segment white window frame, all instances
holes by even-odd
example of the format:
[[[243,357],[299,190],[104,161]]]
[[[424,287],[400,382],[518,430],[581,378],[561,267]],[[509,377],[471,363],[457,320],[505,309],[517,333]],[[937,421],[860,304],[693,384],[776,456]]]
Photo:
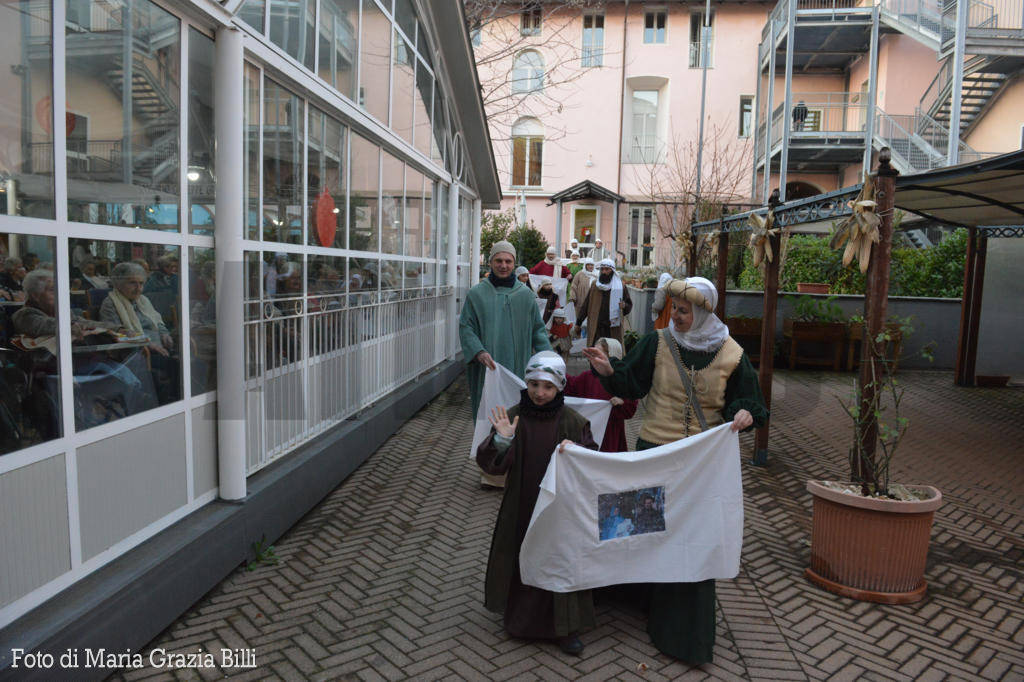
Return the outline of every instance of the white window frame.
[[[605,16],[604,12],[586,12],[583,16],[582,24],[581,49],[581,67],[586,68],[603,67]],[[600,31],[600,42],[596,43],[593,37]],[[587,31],[590,31],[591,41],[587,42]],[[601,27],[595,26],[600,18]],[[592,25],[588,28],[586,24],[589,20]]]
[[[540,36],[542,31],[543,19],[543,11],[541,3],[535,3],[523,8],[520,13],[520,36]]]
[[[754,115],[754,103],[755,97],[752,95],[740,95],[740,102],[738,128],[738,137],[743,138],[748,138],[753,135]],[[748,103],[748,110],[749,114],[747,127],[744,132],[744,103]]]
[[[602,239],[600,232],[601,230],[601,206],[598,204],[574,204],[572,208],[571,233],[571,239],[578,239],[576,236],[577,213],[582,210],[596,210],[594,233],[591,235],[591,239],[588,243],[581,240],[577,241],[581,246],[585,244],[592,246],[597,239]]]
[[[692,69],[702,69],[701,36],[703,34],[704,20],[704,9],[690,11],[689,55],[688,66]],[[715,38],[716,10],[712,9],[710,17],[709,27],[711,32],[708,49],[708,68],[713,70],[715,62],[714,56]],[[699,22],[699,34],[695,43],[693,40],[693,23],[695,17]]]
[[[645,8],[642,40],[643,44],[654,45],[667,44],[668,12],[666,8],[662,7],[656,8]],[[658,29],[657,25],[659,16],[663,16],[663,23],[661,40],[658,40]],[[647,22],[648,17],[652,18],[652,28],[647,29]],[[651,40],[648,40],[648,30],[652,31]]]
[[[513,58],[513,67],[511,72],[510,87],[513,94],[524,95],[543,91],[546,72],[546,62],[542,53],[535,49],[526,49],[517,53]],[[539,63],[524,63],[520,60],[526,60],[535,55]]]
[[[658,235],[657,224],[657,212],[654,205],[630,206],[627,215],[627,267],[647,267],[656,263]],[[644,231],[644,216],[649,213],[651,219],[650,250],[645,250],[643,241]],[[636,216],[637,224],[637,234],[635,239],[632,231],[634,216]]]
[[[657,163],[660,156],[660,115],[662,103],[662,93],[660,88],[638,88],[631,91],[630,102],[630,127],[629,158],[631,163]],[[646,130],[649,114],[643,114],[645,123],[642,132],[636,129],[637,114],[634,109],[636,94],[642,92],[654,92],[656,99],[653,120],[653,131]]]

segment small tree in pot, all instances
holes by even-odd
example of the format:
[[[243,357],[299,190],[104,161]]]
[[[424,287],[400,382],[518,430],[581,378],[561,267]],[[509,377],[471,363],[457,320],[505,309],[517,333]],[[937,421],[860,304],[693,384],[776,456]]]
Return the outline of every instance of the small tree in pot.
[[[887,216],[883,222],[875,212],[873,177],[866,177],[862,194],[854,203],[854,214],[837,232],[832,245],[839,247],[849,239],[843,264],[849,264],[857,255],[862,272],[867,271],[868,283],[865,301],[865,339],[854,404],[844,407],[854,426],[854,442],[850,450],[851,481],[847,483],[808,481],[807,488],[813,497],[813,523],[810,566],[804,574],[813,582],[829,590],[853,598],[886,603],[908,603],[921,599],[925,593],[924,573],[934,511],[941,505],[941,493],[931,486],[891,485],[889,475],[893,456],[909,425],[899,412],[904,390],[893,377],[891,364],[883,353],[888,340],[884,327],[888,291],[892,228],[891,219],[895,172],[890,168],[887,148],[879,154],[879,214]]]

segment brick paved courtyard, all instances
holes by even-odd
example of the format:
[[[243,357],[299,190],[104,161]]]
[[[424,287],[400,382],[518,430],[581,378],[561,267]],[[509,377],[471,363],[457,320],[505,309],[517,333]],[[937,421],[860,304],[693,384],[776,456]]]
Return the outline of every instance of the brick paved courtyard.
[[[880,606],[837,597],[810,585],[801,575],[809,557],[810,497],[803,489],[806,478],[843,478],[851,431],[835,396],[848,397],[853,375],[810,372],[777,373],[771,454],[766,469],[748,464],[752,438],[743,437],[746,528],[741,573],[734,581],[718,581],[719,616],[715,663],[695,670],[655,652],[637,613],[600,605],[597,628],[582,635],[587,648],[581,659],[563,655],[555,646],[508,639],[498,617],[482,607],[482,578],[500,493],[479,488],[477,471],[467,458],[471,429],[467,389],[462,378],[405,424],[377,453],[275,545],[279,563],[233,573],[149,645],[176,653],[254,647],[258,668],[163,671],[142,668],[117,679],[194,678],[281,679],[713,679],[1024,680],[1024,394],[1024,389],[958,389],[947,372],[902,372],[908,390],[904,410],[912,425],[895,466],[894,480],[935,485],[943,491],[944,504],[937,513],[927,573],[927,599],[909,606]]]

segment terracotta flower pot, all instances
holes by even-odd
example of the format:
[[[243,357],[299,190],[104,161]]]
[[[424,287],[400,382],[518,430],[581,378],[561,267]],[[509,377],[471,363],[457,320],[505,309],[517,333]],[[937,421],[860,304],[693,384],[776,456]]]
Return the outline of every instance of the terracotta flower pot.
[[[820,294],[829,294],[829,284],[825,283],[809,283],[797,282],[797,293]]]
[[[926,491],[932,496],[923,501],[904,501],[869,498],[833,490],[815,481],[808,481],[807,489],[813,496],[813,526],[811,548],[811,565],[805,572],[806,577],[814,583],[832,592],[859,600],[893,604],[911,603],[924,597],[926,587],[924,573],[934,512],[941,504],[941,493],[932,486],[906,486],[911,490]]]

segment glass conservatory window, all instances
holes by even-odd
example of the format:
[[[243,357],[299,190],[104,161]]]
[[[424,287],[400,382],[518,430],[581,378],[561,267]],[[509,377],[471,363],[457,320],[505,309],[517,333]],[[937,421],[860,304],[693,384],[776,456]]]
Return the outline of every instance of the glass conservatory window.
[[[264,79],[263,108],[263,156],[262,160],[263,180],[263,208],[262,212],[263,236],[264,240],[292,243],[302,243],[303,172],[304,110],[303,100],[280,85],[269,79]]]
[[[214,41],[195,30],[190,28],[188,45],[189,66],[188,166],[186,174],[190,207],[189,214],[189,225],[191,233],[212,235],[214,231],[215,199],[216,189],[213,75],[214,65]]]
[[[3,124],[0,128],[0,143],[4,152],[0,165],[0,214],[47,218],[55,218],[54,191],[52,21],[50,3],[13,2],[0,4],[0,44],[5,45],[0,64],[6,86],[0,89],[0,109],[3,113]],[[61,119],[71,137],[78,120],[69,111]]]
[[[100,0],[88,0],[89,25],[66,28],[66,94],[69,110],[88,123],[85,135],[75,136],[67,169],[69,219],[78,222],[169,230],[179,229],[179,179],[178,156],[180,134],[179,113],[180,100],[179,19],[147,0],[138,0],[116,5]],[[95,49],[96,43],[105,44],[118,40],[124,48],[116,51]]]

